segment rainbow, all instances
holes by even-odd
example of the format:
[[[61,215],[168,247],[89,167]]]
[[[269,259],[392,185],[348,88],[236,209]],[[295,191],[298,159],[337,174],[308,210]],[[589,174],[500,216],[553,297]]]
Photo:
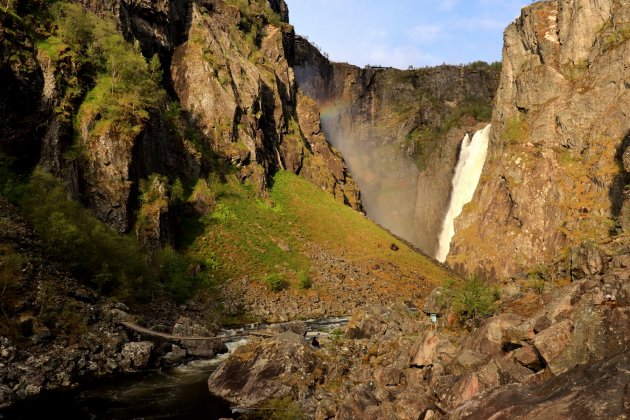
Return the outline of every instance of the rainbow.
[[[341,114],[341,113],[349,108],[350,104],[348,101],[335,100],[331,100],[321,104],[320,109],[320,118],[324,119],[333,117]]]

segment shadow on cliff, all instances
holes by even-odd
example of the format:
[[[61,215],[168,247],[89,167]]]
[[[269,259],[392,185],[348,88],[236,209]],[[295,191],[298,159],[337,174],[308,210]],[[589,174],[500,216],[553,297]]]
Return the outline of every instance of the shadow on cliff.
[[[622,209],[624,202],[624,192],[625,188],[630,182],[630,172],[627,172],[624,167],[623,156],[626,151],[630,146],[630,130],[617,149],[615,157],[616,164],[618,165],[620,172],[615,178],[609,190],[609,198],[611,202],[611,210],[613,217],[618,218],[621,214]]]

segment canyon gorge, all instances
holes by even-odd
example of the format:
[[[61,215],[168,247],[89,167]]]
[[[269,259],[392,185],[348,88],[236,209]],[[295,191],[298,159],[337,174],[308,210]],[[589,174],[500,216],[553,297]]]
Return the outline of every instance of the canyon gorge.
[[[502,62],[401,69],[333,62],[289,23],[289,9],[284,0],[82,0],[52,3],[30,0],[0,5],[0,310],[0,418],[28,418],[32,406],[78,401],[84,387],[147,371],[164,372],[213,359],[195,378],[198,394],[226,412],[185,411],[189,416],[316,419],[545,418],[625,418],[630,411],[630,39],[629,0],[551,0],[532,3],[505,30]],[[80,415],[108,416],[92,406]],[[318,320],[335,328],[315,330]],[[130,411],[110,415],[134,418]]]

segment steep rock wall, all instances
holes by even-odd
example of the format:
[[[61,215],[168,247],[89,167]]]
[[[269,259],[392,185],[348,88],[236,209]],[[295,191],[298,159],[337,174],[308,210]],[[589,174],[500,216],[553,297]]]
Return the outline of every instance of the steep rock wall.
[[[78,2],[93,13],[115,21],[118,28],[129,42],[137,44],[147,59],[158,53],[164,74],[164,85],[170,96],[169,101],[180,103],[191,130],[201,129],[201,138],[196,146],[164,117],[164,104],[151,111],[147,118],[130,117],[121,123],[134,129],[122,132],[116,124],[100,129],[101,116],[82,110],[86,92],[91,89],[89,76],[83,80],[73,56],[66,50],[50,53],[38,48],[10,14],[3,14],[10,32],[2,52],[3,88],[0,112],[9,123],[1,131],[2,150],[19,158],[22,166],[31,167],[37,163],[66,181],[70,195],[91,207],[99,217],[120,232],[129,231],[134,221],[139,181],[153,173],[165,174],[171,178],[192,179],[210,170],[211,162],[205,161],[201,149],[209,146],[216,154],[238,166],[244,179],[251,179],[263,194],[270,175],[281,168],[300,173],[350,206],[361,209],[358,190],[347,173],[342,157],[332,150],[321,132],[315,103],[301,106],[290,63],[293,55],[293,28],[287,24],[288,10],[284,1],[257,2],[244,11],[221,0],[206,1],[201,6],[184,0],[136,1],[91,0]],[[8,63],[15,50],[20,50],[20,63]],[[78,92],[73,98],[68,96],[69,91]],[[306,113],[299,116],[298,107]]]
[[[399,235],[414,243],[431,256],[435,254],[438,234],[448,202],[453,171],[457,157],[457,151],[464,134],[484,127],[479,121],[489,119],[492,99],[498,84],[499,69],[488,65],[468,66],[444,66],[406,71],[389,68],[370,67],[363,69],[344,63],[332,63],[304,38],[296,37],[296,58],[295,71],[299,86],[308,95],[316,99],[322,110],[322,125],[333,145],[341,151],[361,189],[363,202],[370,217]]]
[[[37,58],[33,42],[28,35],[28,31],[24,23],[10,13],[0,12],[0,80],[0,115],[2,122],[0,126],[0,152],[6,153],[16,158],[18,166],[31,166],[38,159],[31,154],[33,149],[38,150],[38,132],[40,128],[39,101],[44,82],[43,74],[37,63]]]
[[[305,177],[330,192],[341,201],[357,209],[361,208],[357,187],[346,172],[341,157],[333,151],[323,137],[313,143],[312,134],[320,135],[319,128],[305,127],[304,122],[313,116],[312,106],[300,106],[305,97],[298,95],[291,63],[293,51],[293,28],[287,24],[270,22],[253,3],[250,11],[243,11],[222,1],[208,1],[203,7],[194,5],[187,41],[175,49],[171,66],[173,86],[185,110],[197,121],[214,149],[227,158],[240,169],[242,177],[250,179],[263,192],[269,175],[279,169],[287,169],[300,174],[303,168]],[[245,21],[249,27],[238,29]],[[299,114],[302,108],[306,114]]]
[[[462,271],[478,271],[489,277],[511,276],[530,266],[546,263],[567,254],[568,247],[587,241],[597,241],[607,237],[616,227],[623,205],[623,188],[629,179],[621,162],[630,131],[630,3],[626,0],[562,0],[542,2],[524,8],[519,18],[506,29],[501,80],[496,100],[489,157],[476,195],[457,222],[456,233],[448,262]]]

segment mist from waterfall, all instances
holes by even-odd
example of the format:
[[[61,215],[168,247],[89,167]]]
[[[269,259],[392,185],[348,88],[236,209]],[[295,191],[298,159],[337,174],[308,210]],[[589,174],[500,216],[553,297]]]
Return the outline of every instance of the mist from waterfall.
[[[323,130],[329,140],[343,155],[351,175],[360,188],[362,203],[368,217],[397,235],[409,241],[413,241],[415,228],[414,214],[417,194],[418,170],[412,159],[401,152],[398,146],[383,141],[384,135],[379,130],[359,127],[344,119],[343,107],[336,105],[322,107],[321,120]]]
[[[438,249],[435,257],[439,262],[444,262],[450,250],[450,243],[455,233],[454,224],[455,219],[460,215],[464,206],[472,200],[480,178],[487,155],[488,144],[491,125],[488,125],[483,129],[476,132],[472,138],[467,134],[462,141],[459,157],[452,181],[452,189],[448,209],[442,223],[442,229],[438,239]]]

